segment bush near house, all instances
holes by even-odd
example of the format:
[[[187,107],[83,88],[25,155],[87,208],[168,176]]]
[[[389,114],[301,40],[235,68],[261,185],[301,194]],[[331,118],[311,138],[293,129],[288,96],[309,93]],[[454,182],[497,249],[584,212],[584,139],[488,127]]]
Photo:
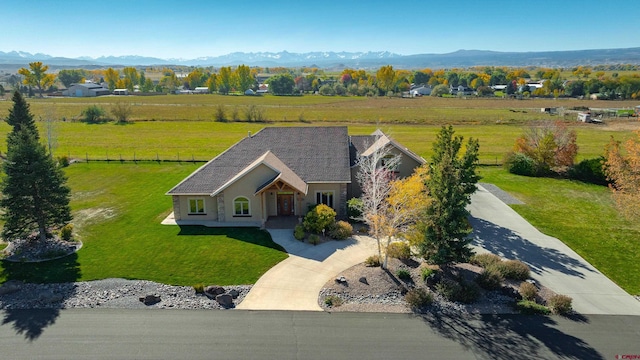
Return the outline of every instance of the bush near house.
[[[348,238],[352,236],[353,231],[353,227],[348,222],[344,221],[338,221],[333,224],[330,229],[329,234],[330,237],[337,240],[343,240]]]
[[[404,242],[391,242],[387,247],[386,252],[389,257],[398,259],[403,260],[409,259],[411,256],[411,252],[410,248],[408,244]]]
[[[330,207],[324,204],[319,204],[310,210],[306,215],[303,221],[303,225],[306,230],[317,234],[322,232],[322,230],[328,230],[331,224],[335,223],[336,212]]]

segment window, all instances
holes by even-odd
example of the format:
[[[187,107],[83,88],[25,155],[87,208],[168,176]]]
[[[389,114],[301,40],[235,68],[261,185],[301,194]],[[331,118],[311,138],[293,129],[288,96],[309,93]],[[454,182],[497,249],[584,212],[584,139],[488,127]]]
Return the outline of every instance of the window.
[[[398,172],[400,163],[396,158],[395,160],[396,156],[394,155],[387,155],[382,159],[380,161],[381,167],[388,167],[390,171],[394,172]],[[394,160],[396,164],[391,164]]]
[[[333,208],[334,204],[334,192],[332,191],[319,191],[317,192],[316,193],[316,204],[324,204],[328,206]]]
[[[247,197],[237,197],[234,201],[234,216],[250,216],[250,210],[249,212],[250,207],[250,203]]]
[[[189,199],[189,214],[205,214],[204,199],[202,198],[192,198],[194,199]]]

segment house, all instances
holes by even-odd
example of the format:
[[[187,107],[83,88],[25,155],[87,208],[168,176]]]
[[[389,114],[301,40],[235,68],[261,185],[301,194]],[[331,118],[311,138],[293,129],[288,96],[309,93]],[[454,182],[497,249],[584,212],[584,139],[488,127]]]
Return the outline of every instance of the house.
[[[451,85],[450,88],[450,94],[455,95],[461,95],[468,96],[473,94],[473,89],[470,88],[462,85],[456,86]]]
[[[427,85],[423,85],[423,86],[416,87],[410,90],[410,95],[411,97],[422,96],[428,96],[431,94],[432,90],[431,86]]]
[[[334,208],[339,216],[346,216],[346,200],[361,193],[355,181],[357,170],[356,160],[360,155],[365,156],[381,146],[390,146],[392,153],[401,155],[401,163],[396,170],[396,177],[404,177],[410,175],[415,167],[423,163],[423,159],[379,131],[368,136],[348,136],[347,126],[337,127],[268,127],[254,134],[250,134],[198,169],[166,193],[173,198],[173,218],[177,224],[192,225],[199,224],[213,226],[264,226],[269,217],[280,216],[304,216],[312,206],[322,203]]]
[[[102,86],[103,85],[92,83],[85,83],[81,84],[73,84],[66,90],[63,93],[64,96],[77,97],[94,97],[104,95],[109,95],[110,93],[109,89]]]

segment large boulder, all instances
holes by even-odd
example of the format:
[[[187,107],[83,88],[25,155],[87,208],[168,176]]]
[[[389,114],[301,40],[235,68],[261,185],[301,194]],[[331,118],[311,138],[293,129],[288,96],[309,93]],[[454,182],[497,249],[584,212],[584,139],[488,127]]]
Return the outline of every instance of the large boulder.
[[[225,289],[223,287],[219,286],[207,286],[204,291],[207,296],[214,298],[218,295],[223,294],[225,293]]]
[[[153,305],[161,301],[161,297],[157,295],[150,295],[152,294],[141,297],[138,299],[146,305],[149,306],[149,305]]]
[[[231,295],[227,294],[221,294],[216,296],[216,301],[223,307],[228,308],[233,307],[233,298]]]
[[[239,295],[239,291],[238,291],[234,289],[231,290],[227,293],[232,296],[233,299],[237,299]]]

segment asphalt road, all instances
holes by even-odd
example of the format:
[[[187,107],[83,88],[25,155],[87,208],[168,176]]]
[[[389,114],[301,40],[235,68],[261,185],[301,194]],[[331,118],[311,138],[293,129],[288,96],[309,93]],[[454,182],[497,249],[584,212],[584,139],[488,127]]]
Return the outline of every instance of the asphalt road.
[[[300,312],[231,310],[227,311],[89,309],[64,310],[15,310],[2,312],[3,320],[0,330],[0,358],[5,359],[333,359],[549,359],[614,359],[618,356],[640,354],[640,317],[598,315],[568,319],[556,316],[492,315],[459,316],[427,315]]]

